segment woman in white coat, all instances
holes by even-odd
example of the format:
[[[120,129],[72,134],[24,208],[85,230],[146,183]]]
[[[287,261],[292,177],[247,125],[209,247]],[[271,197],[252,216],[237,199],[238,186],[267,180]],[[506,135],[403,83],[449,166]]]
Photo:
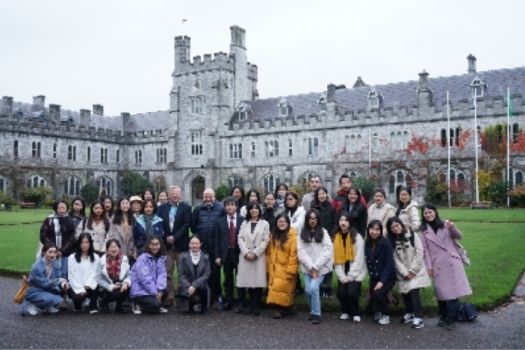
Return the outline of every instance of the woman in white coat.
[[[130,266],[127,256],[121,253],[120,242],[116,239],[109,239],[106,243],[106,253],[100,258],[97,271],[97,278],[101,301],[100,305],[103,312],[109,311],[109,303],[116,301],[115,311],[119,313],[123,313],[123,303],[128,297],[131,284],[130,271]]]
[[[414,233],[411,229],[406,227],[400,218],[395,217],[389,219],[387,223],[388,238],[390,241],[394,251],[394,260],[397,278],[399,285],[399,291],[403,297],[406,311],[403,317],[402,322],[406,324],[412,324],[412,328],[420,329],[424,327],[422,316],[422,309],[419,289],[430,286],[431,282],[425,266],[423,246],[418,234]]]
[[[238,272],[236,282],[240,302],[240,306],[236,311],[240,313],[260,315],[260,304],[262,297],[262,290],[267,287],[266,249],[269,241],[270,232],[269,225],[265,220],[261,219],[262,213],[259,204],[255,202],[247,203],[247,215],[245,220],[241,225],[238,236],[238,243],[240,251],[239,259]],[[250,304],[247,303],[246,296],[247,291],[250,297]]]
[[[291,225],[299,234],[301,232],[304,226],[305,220],[305,209],[299,205],[299,198],[296,192],[288,191],[285,196],[285,211],[290,219]]]
[[[397,208],[396,215],[403,223],[405,227],[411,230],[416,233],[420,231],[421,221],[419,215],[419,209],[418,205],[416,201],[412,200],[412,190],[408,187],[402,186],[398,186],[396,190],[396,196]]]

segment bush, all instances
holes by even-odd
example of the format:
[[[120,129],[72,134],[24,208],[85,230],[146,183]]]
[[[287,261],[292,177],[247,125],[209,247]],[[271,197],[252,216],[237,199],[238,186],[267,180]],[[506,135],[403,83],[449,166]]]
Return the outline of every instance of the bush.
[[[439,180],[438,176],[431,176],[427,178],[427,191],[425,195],[425,201],[428,203],[432,203],[436,205],[443,205],[447,204],[448,200],[448,188],[447,184]]]
[[[216,200],[221,201],[230,194],[230,190],[228,186],[223,184],[224,185],[220,185],[215,191]]]
[[[509,192],[511,206],[524,207],[525,207],[525,184],[521,184],[514,189]]]
[[[80,193],[80,194],[83,198],[87,204],[88,207],[93,201],[95,201],[98,197],[98,187],[94,184],[92,183],[88,183],[82,187]]]
[[[371,200],[373,193],[377,186],[375,182],[372,180],[365,177],[358,177],[352,180],[352,186],[357,187],[365,198],[368,203]]]
[[[52,200],[51,195],[53,192],[50,187],[39,187],[35,188],[29,188],[23,191],[21,195],[24,202],[30,202],[34,203],[38,206],[41,206],[46,200]]]
[[[487,192],[489,200],[500,205],[506,205],[507,191],[507,182],[503,180],[502,180],[491,182],[487,189]]]
[[[0,204],[11,205],[11,206],[17,203],[16,202],[11,196],[10,196],[6,194],[0,193]]]
[[[122,185],[123,189],[123,193],[127,196],[140,195],[147,189],[153,188],[153,187],[148,180],[139,174],[131,171],[125,171],[123,175]]]

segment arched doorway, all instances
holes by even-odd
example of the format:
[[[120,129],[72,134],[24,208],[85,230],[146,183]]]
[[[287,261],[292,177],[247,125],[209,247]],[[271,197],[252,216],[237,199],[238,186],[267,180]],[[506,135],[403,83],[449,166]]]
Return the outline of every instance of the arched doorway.
[[[202,202],[203,193],[205,188],[205,178],[199,175],[194,178],[191,182],[191,197],[192,205],[195,205],[201,202]]]

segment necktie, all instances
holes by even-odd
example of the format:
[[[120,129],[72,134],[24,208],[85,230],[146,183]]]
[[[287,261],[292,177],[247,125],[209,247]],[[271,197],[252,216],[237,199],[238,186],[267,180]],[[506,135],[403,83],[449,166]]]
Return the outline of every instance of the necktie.
[[[170,230],[174,229],[173,228],[176,215],[177,211],[177,205],[173,205],[170,207],[169,216],[169,220]]]
[[[230,216],[229,225],[229,244],[230,248],[234,248],[236,245],[236,231],[234,223],[234,217],[232,216]]]

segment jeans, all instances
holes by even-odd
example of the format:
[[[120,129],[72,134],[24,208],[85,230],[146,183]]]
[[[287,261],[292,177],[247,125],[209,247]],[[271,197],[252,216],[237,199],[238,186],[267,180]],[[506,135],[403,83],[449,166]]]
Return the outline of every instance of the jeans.
[[[304,274],[305,293],[307,294],[307,297],[310,308],[311,315],[320,316],[321,314],[320,288],[320,286],[324,279],[324,275],[319,275],[319,277],[315,278],[308,274]]]

